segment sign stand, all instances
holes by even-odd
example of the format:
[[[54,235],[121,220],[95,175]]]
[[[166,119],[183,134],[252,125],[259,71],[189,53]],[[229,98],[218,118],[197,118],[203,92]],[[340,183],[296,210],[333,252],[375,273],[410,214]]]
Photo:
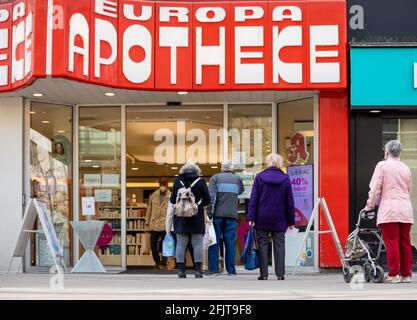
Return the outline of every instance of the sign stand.
[[[296,262],[294,268],[292,275],[294,276],[298,265],[300,260],[301,253],[305,247],[308,236],[311,232],[317,232],[317,234],[326,234],[331,233],[334,242],[340,259],[343,265],[344,252],[340,242],[330,213],[325,198],[318,198],[316,202],[310,219],[306,229],[304,237],[299,249]],[[324,212],[325,217],[330,229],[328,230],[319,231],[318,221],[319,207],[320,205]],[[312,226],[314,221],[318,223],[315,228],[315,231],[311,231]],[[317,242],[315,245],[319,245]]]
[[[17,273],[18,273],[22,264],[24,253],[25,255],[25,250],[30,238],[30,234],[44,234],[47,240],[54,264],[59,275],[61,272],[60,264],[66,273],[67,271],[64,260],[64,256],[59,244],[55,231],[49,217],[49,211],[44,203],[36,199],[31,199],[26,209],[20,229],[18,238],[14,247],[15,248],[12,255],[7,273],[9,273],[13,262],[14,258],[21,258]],[[38,217],[42,227],[42,230],[32,230],[36,220],[36,217]]]

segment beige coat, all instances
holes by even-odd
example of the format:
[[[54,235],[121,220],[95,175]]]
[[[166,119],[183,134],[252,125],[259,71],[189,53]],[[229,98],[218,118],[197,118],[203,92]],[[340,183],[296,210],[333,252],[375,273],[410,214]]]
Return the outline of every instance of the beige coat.
[[[379,203],[377,218],[377,225],[384,223],[398,222],[403,223],[414,223],[413,214],[413,210],[411,202],[412,185],[411,172],[407,165],[397,158],[389,158],[385,161],[379,162],[376,167],[370,183],[370,189],[366,209],[373,209]]]
[[[164,198],[162,204],[160,204],[160,190],[158,189],[150,196],[149,203],[146,214],[146,218],[145,222],[149,225],[149,231],[165,231],[165,222],[167,211],[169,200],[171,195],[171,191],[167,190]]]

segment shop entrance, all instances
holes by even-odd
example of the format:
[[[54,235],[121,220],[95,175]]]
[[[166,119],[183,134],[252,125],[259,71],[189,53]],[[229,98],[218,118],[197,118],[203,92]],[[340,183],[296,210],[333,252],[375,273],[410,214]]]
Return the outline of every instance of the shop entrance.
[[[285,159],[285,170],[292,180],[297,215],[296,222],[300,232],[296,238],[286,237],[286,264],[292,267],[317,195],[317,111],[317,99],[311,94],[304,94],[298,99],[282,99],[277,103],[212,103],[198,104],[188,103],[132,105],[80,105],[72,107],[58,106],[50,110],[47,105],[33,102],[31,108],[32,150],[41,148],[40,137],[45,140],[45,153],[39,169],[38,155],[29,171],[33,190],[47,190],[42,187],[47,182],[36,178],[48,159],[56,160],[69,166],[63,184],[52,197],[55,202],[52,211],[63,210],[66,221],[59,221],[60,225],[66,226],[65,241],[69,267],[77,262],[83,250],[76,236],[72,237],[69,221],[91,219],[104,221],[111,228],[112,238],[101,243],[96,252],[106,269],[149,268],[155,264],[149,242],[149,228],[144,224],[150,196],[159,188],[158,180],[163,177],[167,180],[169,189],[183,164],[190,158],[198,163],[207,182],[216,173],[220,172],[222,159],[230,159],[235,163],[236,172],[244,180],[245,190],[239,201],[239,220],[236,244],[236,262],[238,266],[248,227],[245,217],[255,175],[265,168],[264,159],[270,152],[279,152]],[[306,266],[317,265],[313,235],[308,241],[306,250],[303,254],[302,264]],[[94,197],[96,205],[96,214],[90,217],[83,215],[83,200],[87,197]],[[55,140],[60,135],[66,136],[65,159],[54,146]],[[41,242],[33,242],[33,257],[42,255]],[[48,264],[41,262],[32,261],[32,265],[37,266]],[[68,195],[61,202],[60,190]],[[36,189],[36,179],[41,183],[41,188]],[[60,183],[61,176],[51,172]],[[69,127],[65,129],[62,122],[64,118]]]
[[[172,189],[173,181],[178,174],[181,166],[189,159],[193,159],[201,168],[203,177],[208,181],[212,175],[219,171],[220,165],[223,158],[223,105],[189,105],[185,106],[127,106],[126,111],[126,213],[126,241],[127,267],[138,267],[153,266],[155,262],[152,255],[151,242],[158,242],[160,247],[166,225],[158,221],[151,222],[150,226],[146,226],[146,213],[156,214],[158,204],[164,208],[168,205],[166,201],[155,203],[150,208],[150,196],[159,189],[159,182],[162,178],[167,181],[168,191],[165,192],[167,197]],[[173,268],[172,261],[168,261],[167,268]],[[188,262],[192,262],[189,257]]]

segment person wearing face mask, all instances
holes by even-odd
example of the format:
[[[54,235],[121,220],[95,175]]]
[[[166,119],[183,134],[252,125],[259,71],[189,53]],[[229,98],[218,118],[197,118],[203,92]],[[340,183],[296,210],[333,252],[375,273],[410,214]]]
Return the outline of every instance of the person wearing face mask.
[[[172,192],[168,188],[168,182],[166,178],[163,177],[159,179],[159,189],[154,192],[150,197],[145,220],[145,227],[149,230],[151,235],[150,238],[152,255],[155,263],[155,269],[162,270],[166,269],[166,264],[167,262],[164,256],[161,261],[160,253],[162,252],[161,243],[166,235],[165,228],[165,221],[169,200]]]

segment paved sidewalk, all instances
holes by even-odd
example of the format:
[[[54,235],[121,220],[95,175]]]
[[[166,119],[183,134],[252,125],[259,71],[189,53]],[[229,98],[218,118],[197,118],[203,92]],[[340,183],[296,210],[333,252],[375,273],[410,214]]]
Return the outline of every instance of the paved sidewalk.
[[[257,281],[257,274],[243,272],[235,277],[230,277],[226,274],[215,277],[211,276],[203,279],[195,279],[190,270],[187,279],[179,279],[174,275],[145,275],[111,274],[96,275],[84,274],[69,274],[64,276],[63,289],[59,287],[60,282],[51,274],[0,274],[0,299],[80,299],[84,300],[109,299],[161,300],[172,299],[184,300],[203,299],[232,299],[236,300],[277,299],[392,299],[417,300],[417,282],[396,284],[381,284],[365,283],[362,288],[352,287],[343,281],[341,274],[298,274],[294,277],[288,274],[285,281],[279,281],[271,274],[269,281]],[[58,289],[51,289],[50,282]],[[416,273],[413,279],[417,279]]]

